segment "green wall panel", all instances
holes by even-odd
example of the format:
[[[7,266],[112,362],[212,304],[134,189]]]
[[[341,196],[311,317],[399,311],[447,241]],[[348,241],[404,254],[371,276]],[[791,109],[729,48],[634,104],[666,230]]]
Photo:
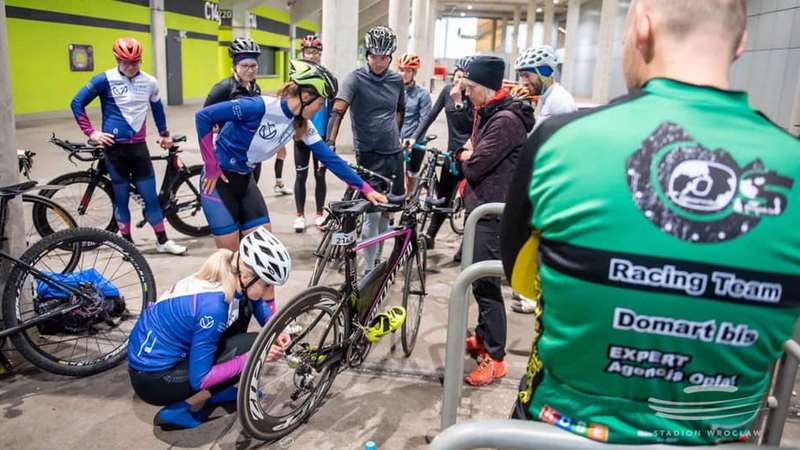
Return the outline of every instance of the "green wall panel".
[[[220,79],[217,65],[213,63],[213,56],[217,54],[219,46],[217,41],[213,41],[196,39],[182,39],[182,52],[183,96],[184,100],[194,99],[206,97],[211,87]]]
[[[145,49],[142,70],[151,73],[152,67],[150,34],[146,33],[95,27],[70,25],[8,18],[9,56],[11,72],[13,104],[15,114],[22,114],[68,110],[71,99],[78,90],[85,85],[93,75],[116,66],[116,62],[112,54],[112,44],[118,38],[124,36],[134,37],[141,42]],[[68,47],[70,43],[92,45],[94,57],[94,72],[70,72]],[[43,92],[42,83],[47,84],[47,90]],[[99,106],[97,99],[91,106]]]
[[[101,18],[143,24],[150,24],[149,7],[128,3],[110,0],[6,0],[6,6],[12,6],[62,13]]]

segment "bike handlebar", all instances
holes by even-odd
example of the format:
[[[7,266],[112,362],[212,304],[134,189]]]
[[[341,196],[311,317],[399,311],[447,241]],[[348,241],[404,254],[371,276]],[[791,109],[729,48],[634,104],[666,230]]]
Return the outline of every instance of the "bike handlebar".
[[[376,178],[380,180],[388,185],[387,191],[391,192],[393,185],[393,181],[387,177],[365,168],[357,163],[351,163],[350,167],[360,175],[363,177],[365,175]]]
[[[104,147],[98,142],[91,139],[87,140],[87,144],[77,143],[57,138],[54,133],[49,140],[49,142],[61,148],[69,153],[68,159],[76,159],[85,162],[92,162],[103,158]],[[179,147],[174,144],[187,141],[186,135],[180,134],[175,134],[173,138],[173,146],[168,150],[168,154],[180,153]]]

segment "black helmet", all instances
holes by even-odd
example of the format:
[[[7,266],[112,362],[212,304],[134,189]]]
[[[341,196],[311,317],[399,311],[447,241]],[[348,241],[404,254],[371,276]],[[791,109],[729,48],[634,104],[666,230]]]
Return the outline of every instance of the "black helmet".
[[[257,55],[261,53],[260,46],[251,39],[249,38],[237,38],[233,40],[228,49],[229,56],[233,58],[235,55],[244,54],[255,54]]]
[[[395,52],[397,47],[397,37],[391,28],[381,25],[377,25],[369,29],[365,35],[365,47],[368,54],[389,56]]]

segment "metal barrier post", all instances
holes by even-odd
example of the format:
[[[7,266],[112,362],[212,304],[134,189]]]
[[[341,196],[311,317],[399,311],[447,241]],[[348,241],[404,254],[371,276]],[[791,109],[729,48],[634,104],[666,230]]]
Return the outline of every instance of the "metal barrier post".
[[[482,218],[489,215],[494,215],[499,216],[503,214],[505,203],[488,203],[479,206],[472,211],[468,216],[465,224],[464,233],[462,241],[462,251],[461,270],[465,270],[473,261],[474,249],[474,244],[477,222]]]
[[[784,354],[780,361],[773,393],[778,403],[776,408],[771,408],[768,414],[764,429],[764,434],[765,438],[763,442],[766,445],[779,446],[788,412],[800,360],[800,345],[796,342],[800,336],[800,321],[797,322],[795,329],[794,339],[787,341],[784,345]]]
[[[463,380],[466,330],[467,330],[467,292],[473,281],[486,277],[498,277],[503,275],[502,263],[497,260],[479,262],[471,265],[461,272],[456,279],[452,288],[449,301],[447,337],[446,346],[444,381],[444,393],[441,418],[441,426],[442,430],[456,423],[457,410],[460,403]]]

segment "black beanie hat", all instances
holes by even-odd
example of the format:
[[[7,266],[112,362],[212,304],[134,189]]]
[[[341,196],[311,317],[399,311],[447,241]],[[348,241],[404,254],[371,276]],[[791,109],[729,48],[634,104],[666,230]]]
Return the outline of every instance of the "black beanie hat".
[[[474,57],[469,63],[466,68],[465,77],[470,80],[483,86],[496,91],[501,89],[505,72],[505,64],[504,60],[498,57],[489,55],[480,55]]]

